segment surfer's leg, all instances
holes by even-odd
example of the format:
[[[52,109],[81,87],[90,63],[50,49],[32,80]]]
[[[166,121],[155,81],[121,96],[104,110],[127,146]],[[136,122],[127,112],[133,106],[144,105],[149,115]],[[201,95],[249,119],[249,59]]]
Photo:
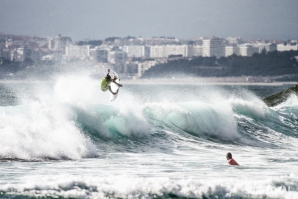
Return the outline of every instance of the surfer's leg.
[[[120,87],[122,87],[122,84],[120,84],[115,81],[113,81],[114,83]]]
[[[114,95],[118,93],[115,93],[112,91],[110,86],[109,85],[109,91]]]

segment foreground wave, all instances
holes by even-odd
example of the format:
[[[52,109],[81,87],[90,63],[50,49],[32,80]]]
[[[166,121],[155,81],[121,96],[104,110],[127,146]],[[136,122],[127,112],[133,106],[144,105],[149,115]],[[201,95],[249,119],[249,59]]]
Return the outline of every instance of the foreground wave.
[[[0,194],[1,198],[77,198],[138,198],[145,198],[149,199],[158,198],[182,198],[269,198],[298,198],[298,185],[297,176],[292,175],[288,176],[283,176],[267,180],[234,180],[230,179],[220,180],[200,180],[194,179],[180,180],[176,180],[168,178],[133,178],[128,176],[105,178],[98,179],[94,178],[82,179],[83,178],[64,179],[60,178],[56,179],[43,179],[37,184],[16,185],[12,184],[8,184],[0,187]],[[52,180],[52,184],[47,182]]]

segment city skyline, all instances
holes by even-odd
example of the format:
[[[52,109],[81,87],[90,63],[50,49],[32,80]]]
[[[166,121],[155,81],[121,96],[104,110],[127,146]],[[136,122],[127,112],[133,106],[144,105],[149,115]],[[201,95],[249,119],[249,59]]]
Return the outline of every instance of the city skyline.
[[[218,0],[204,1],[196,1],[192,0],[185,2],[176,0],[168,1],[138,1],[134,0],[120,1],[96,1],[88,0],[83,3],[80,1],[67,1],[47,0],[43,1],[33,0],[26,1],[16,0],[11,1],[7,0],[2,0],[0,8],[0,31],[8,34],[25,35],[47,36],[51,37],[58,34],[69,36],[75,40],[94,39],[102,39],[113,36],[124,37],[128,36],[143,37],[150,37],[171,36],[182,39],[191,39],[202,36],[235,37],[241,37],[245,39],[297,39],[298,25],[298,14],[296,10],[298,7],[298,2],[293,0],[279,1],[264,0],[264,1],[253,0],[249,1],[235,1],[231,0],[223,1]]]

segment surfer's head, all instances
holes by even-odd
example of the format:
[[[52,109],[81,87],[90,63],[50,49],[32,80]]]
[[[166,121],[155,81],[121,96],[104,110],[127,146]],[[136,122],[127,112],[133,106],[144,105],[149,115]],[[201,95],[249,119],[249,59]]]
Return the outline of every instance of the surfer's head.
[[[106,75],[105,79],[106,77],[106,80],[110,81],[108,80],[111,80],[111,76],[110,75]]]
[[[227,159],[231,159],[232,157],[232,155],[229,151],[226,156]]]

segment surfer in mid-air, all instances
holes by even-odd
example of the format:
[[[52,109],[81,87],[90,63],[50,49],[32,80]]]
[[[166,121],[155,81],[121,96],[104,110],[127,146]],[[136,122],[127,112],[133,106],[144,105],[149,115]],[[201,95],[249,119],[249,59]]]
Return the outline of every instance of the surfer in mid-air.
[[[117,78],[116,74],[115,76],[114,74],[113,80],[111,77],[109,73],[110,73],[110,69],[108,69],[108,73],[107,74],[103,79],[101,83],[101,89],[102,91],[106,91],[108,90],[114,95],[118,94],[116,93],[114,93],[111,89],[110,83],[112,82],[119,86],[119,87],[123,87],[121,86],[123,85],[116,82]]]

